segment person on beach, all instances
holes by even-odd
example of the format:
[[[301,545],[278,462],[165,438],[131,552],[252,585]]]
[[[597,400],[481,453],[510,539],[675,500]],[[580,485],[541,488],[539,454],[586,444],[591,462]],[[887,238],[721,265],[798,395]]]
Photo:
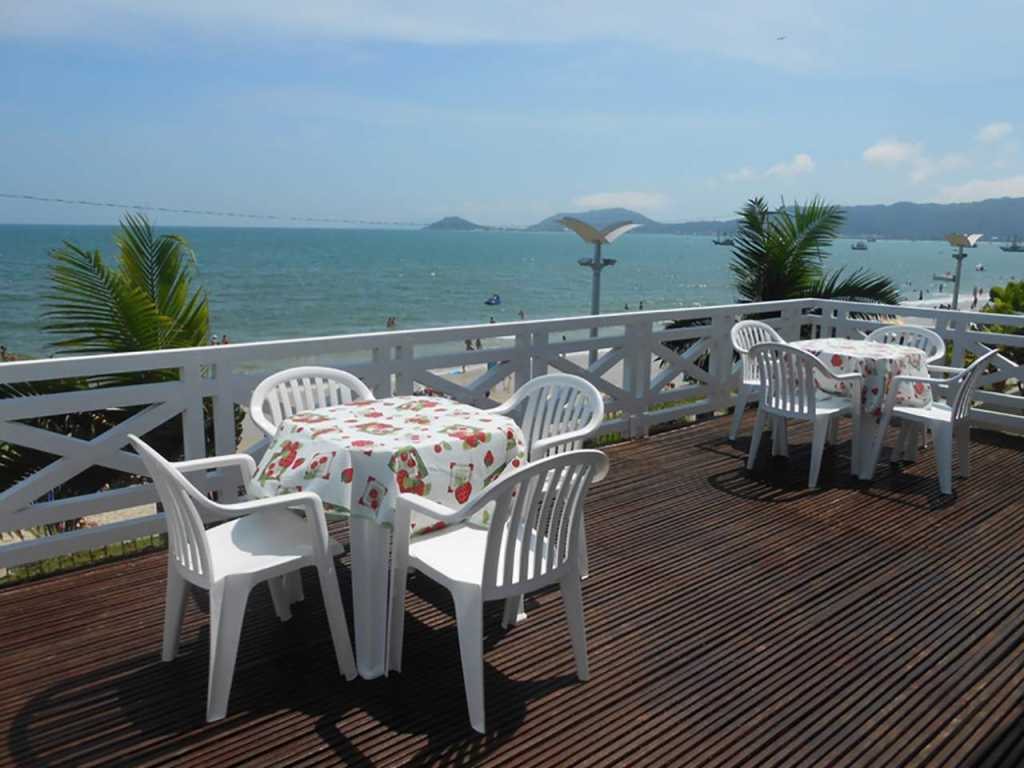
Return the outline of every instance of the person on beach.
[[[494,316],[491,316],[489,320],[490,325],[491,324],[495,324],[496,322]]]
[[[642,299],[639,304],[639,311],[643,311],[644,309],[644,302]]]
[[[215,346],[219,344],[219,336],[216,334],[212,334],[210,338],[210,344]]]
[[[465,350],[468,351],[473,351],[474,347],[473,346],[473,341],[470,339],[466,339],[465,342]]]
[[[629,311],[630,309],[630,308],[628,303],[625,303],[624,307],[624,311]]]
[[[229,344],[229,339],[227,334],[225,333],[222,337],[221,341],[221,345],[225,345]]]
[[[524,320],[526,319],[526,315],[523,309],[519,309],[518,315],[520,320]]]
[[[6,345],[0,345],[0,362],[5,362],[9,361],[9,356]]]
[[[477,338],[475,342],[475,349],[478,350],[482,350],[482,343],[480,338]]]

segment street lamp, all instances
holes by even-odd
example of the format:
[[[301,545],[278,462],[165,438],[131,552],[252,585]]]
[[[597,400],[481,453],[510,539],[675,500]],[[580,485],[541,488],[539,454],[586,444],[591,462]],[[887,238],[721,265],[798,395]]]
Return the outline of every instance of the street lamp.
[[[954,280],[954,290],[952,304],[954,310],[958,309],[958,305],[961,281],[962,265],[963,259],[967,257],[963,249],[967,247],[974,248],[976,244],[983,236],[982,234],[970,234],[953,233],[945,235],[946,241],[958,249],[952,256],[956,261],[956,268]],[[941,276],[934,276],[937,280]]]
[[[640,226],[629,221],[612,224],[600,230],[578,219],[571,217],[563,217],[559,223],[573,231],[585,241],[594,245],[594,257],[587,259],[578,259],[578,265],[591,268],[592,277],[591,315],[600,315],[600,291],[601,273],[604,268],[615,264],[616,260],[602,258],[601,250],[603,244],[612,242],[625,233]],[[591,349],[588,356],[590,364],[596,361],[597,349]],[[596,326],[591,328],[590,334],[591,338],[597,338],[598,330]]]

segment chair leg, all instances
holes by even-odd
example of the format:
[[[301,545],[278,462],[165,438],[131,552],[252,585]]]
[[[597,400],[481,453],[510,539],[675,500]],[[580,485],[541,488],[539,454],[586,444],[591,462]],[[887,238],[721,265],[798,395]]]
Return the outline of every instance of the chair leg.
[[[840,423],[838,418],[831,420],[831,424],[827,440],[827,444],[834,445],[839,444]]]
[[[728,437],[729,441],[735,441],[737,437],[750,393],[750,387],[746,384],[741,383],[737,395],[736,401],[734,407],[734,412]]]
[[[210,591],[210,657],[207,702],[207,721],[212,722],[225,717],[228,704],[240,637],[249,590],[249,584],[228,578],[214,584]]]
[[[522,595],[507,598],[504,602],[504,608],[502,622],[502,627],[506,629],[512,627],[517,626],[523,622],[528,618],[525,612],[525,597]]]
[[[285,577],[275,577],[268,580],[267,583],[271,596],[275,612],[281,622],[285,622],[291,619],[290,602],[288,598],[288,590],[286,584]]]
[[[166,662],[172,661],[177,656],[180,639],[180,635],[186,604],[188,584],[177,571],[173,564],[169,562],[166,587],[164,625],[161,659]]]
[[[871,462],[869,469],[869,479],[873,477],[880,459],[891,418],[890,412],[886,411],[882,415],[876,431],[870,454],[867,460]],[[902,439],[902,428],[894,446],[891,461],[896,461],[896,456],[899,451],[899,445]],[[874,418],[867,414],[866,418]]]
[[[329,555],[325,562],[318,564],[317,569],[327,616],[339,670],[347,680],[353,680],[357,675],[355,660],[344,608],[342,601],[333,559]]]
[[[589,670],[582,597],[581,583],[578,577],[574,574],[561,579],[560,586],[563,602],[569,627],[578,678],[582,681],[589,680]]]
[[[942,424],[941,426],[933,428],[933,436],[935,448],[935,454],[939,477],[940,490],[943,495],[952,495],[952,430],[950,425]]]
[[[759,407],[752,434],[747,464],[748,471],[753,469],[756,463],[758,450],[765,424],[768,415]]]
[[[462,666],[468,711],[473,729],[481,734],[486,733],[483,669],[483,646],[482,597],[478,590],[469,589],[453,593]]]
[[[288,574],[283,577],[286,588],[287,599],[290,604],[299,603],[304,601],[304,592],[302,582],[301,570],[297,570]]]
[[[787,458],[789,457],[788,440],[788,431],[786,419],[780,416],[775,418],[771,426],[773,433],[773,451],[775,455]]]
[[[969,476],[970,468],[970,459],[969,455],[970,443],[970,428],[968,424],[964,423],[956,430],[956,438],[959,468],[959,476],[966,478]]]
[[[903,456],[905,460],[912,462],[916,462],[921,441],[920,438],[920,432],[924,430],[923,426],[913,423],[908,426],[908,431],[903,449]]]
[[[827,417],[817,417],[814,423],[811,454],[811,461],[809,475],[808,487],[812,489],[817,487],[818,478],[827,435],[830,427],[830,419]]]

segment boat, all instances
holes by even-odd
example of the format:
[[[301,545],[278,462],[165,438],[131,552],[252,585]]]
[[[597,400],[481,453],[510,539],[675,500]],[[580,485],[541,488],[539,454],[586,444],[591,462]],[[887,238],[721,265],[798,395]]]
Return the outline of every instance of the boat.
[[[493,294],[484,301],[484,304],[490,306],[496,306],[501,304],[500,294]]]
[[[723,246],[733,246],[734,242],[732,238],[727,236],[723,236],[722,233],[718,233],[718,236],[714,238],[712,242],[716,245]]]
[[[975,267],[975,271],[979,272],[983,272],[985,269],[984,265],[980,263],[977,263]]]
[[[877,237],[873,236],[867,238],[867,243],[872,243],[877,241]]]
[[[858,241],[851,245],[851,249],[857,251],[867,251],[868,247],[867,243],[863,241]]]
[[[1009,244],[1000,246],[1000,249],[1005,252],[1018,253],[1024,253],[1024,243],[1019,240],[1018,236],[1014,236]]]

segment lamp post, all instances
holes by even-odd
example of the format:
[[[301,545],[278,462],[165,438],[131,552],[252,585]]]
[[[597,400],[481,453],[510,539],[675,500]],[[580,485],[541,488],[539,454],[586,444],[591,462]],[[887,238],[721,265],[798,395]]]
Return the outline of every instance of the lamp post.
[[[959,298],[962,270],[962,263],[966,256],[964,251],[965,247],[973,248],[976,244],[983,236],[982,234],[970,234],[953,233],[945,235],[946,241],[958,249],[952,256],[956,261],[956,269],[954,279],[954,288],[952,306],[954,310],[958,309]],[[942,276],[934,276],[936,280]]]
[[[616,223],[599,230],[580,220],[572,217],[563,217],[559,223],[573,231],[586,242],[593,244],[594,252],[593,258],[584,258],[577,260],[580,266],[590,268],[592,274],[591,315],[600,315],[601,272],[604,268],[614,265],[616,260],[602,257],[602,245],[611,243],[625,233],[640,226],[629,221]],[[597,357],[597,349],[591,349],[588,355],[589,363],[593,364]],[[596,338],[598,334],[597,326],[590,328],[590,338]]]

